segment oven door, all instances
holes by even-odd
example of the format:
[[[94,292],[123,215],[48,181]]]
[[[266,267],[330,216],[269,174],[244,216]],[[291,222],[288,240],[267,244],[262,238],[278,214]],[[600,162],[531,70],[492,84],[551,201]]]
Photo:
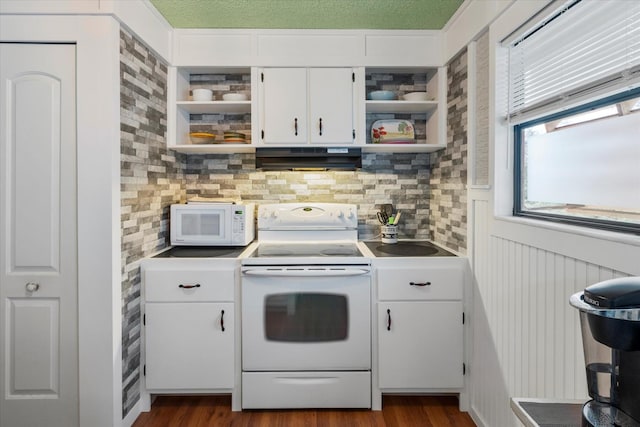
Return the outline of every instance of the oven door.
[[[371,368],[370,297],[371,276],[369,266],[265,266],[261,267],[243,267],[242,272],[242,349],[243,371],[276,371],[367,370]]]

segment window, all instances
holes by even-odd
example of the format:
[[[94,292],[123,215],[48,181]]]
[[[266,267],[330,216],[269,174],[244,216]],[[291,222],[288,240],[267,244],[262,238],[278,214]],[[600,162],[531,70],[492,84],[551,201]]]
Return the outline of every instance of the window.
[[[515,126],[516,177],[515,182],[515,215],[558,221],[614,230],[640,233],[640,109],[631,108],[640,101],[640,88],[564,112],[523,123]]]
[[[640,234],[640,2],[570,0],[554,3],[537,17],[537,24],[505,44],[509,51],[509,97],[507,118],[514,131],[514,215]]]

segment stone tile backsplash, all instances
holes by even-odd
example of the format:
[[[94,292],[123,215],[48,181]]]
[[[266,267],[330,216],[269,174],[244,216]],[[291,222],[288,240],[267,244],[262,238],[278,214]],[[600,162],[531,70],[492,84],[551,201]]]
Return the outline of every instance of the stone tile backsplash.
[[[120,130],[121,200],[121,233],[122,355],[123,419],[139,399],[140,370],[140,295],[141,285],[139,264],[141,259],[167,245],[168,219],[168,205],[182,200],[184,191],[181,179],[181,163],[184,157],[166,149],[166,100],[167,66],[131,34],[121,29],[120,38],[120,108],[121,126]]]
[[[446,149],[438,151],[431,156],[430,163],[431,176],[429,194],[432,208],[429,213],[429,222],[431,230],[431,238],[436,242],[462,253],[466,253],[467,203],[467,55],[466,49],[448,63],[447,126],[447,145]]]
[[[197,195],[212,197],[228,198],[258,203],[297,202],[320,202],[353,203],[358,205],[359,223],[359,234],[361,238],[373,238],[379,234],[379,224],[375,216],[380,204],[390,203],[404,212],[399,228],[400,238],[420,238],[425,239],[429,237],[428,222],[429,200],[428,196],[429,176],[429,155],[425,153],[415,154],[364,153],[363,158],[363,168],[358,171],[303,172],[255,170],[255,154],[223,154],[189,155],[184,172],[187,197]]]

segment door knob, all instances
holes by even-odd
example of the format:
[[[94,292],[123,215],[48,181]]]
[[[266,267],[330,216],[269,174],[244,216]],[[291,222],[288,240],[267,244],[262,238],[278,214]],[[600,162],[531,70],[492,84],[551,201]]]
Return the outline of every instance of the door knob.
[[[26,288],[27,292],[34,292],[38,291],[40,286],[39,283],[31,282],[30,282],[26,284]]]

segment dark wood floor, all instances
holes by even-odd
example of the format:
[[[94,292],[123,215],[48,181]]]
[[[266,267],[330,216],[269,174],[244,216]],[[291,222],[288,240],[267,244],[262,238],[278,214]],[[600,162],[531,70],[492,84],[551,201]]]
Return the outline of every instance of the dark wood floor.
[[[475,426],[469,415],[458,410],[458,399],[452,396],[383,396],[383,411],[357,410],[247,410],[240,412],[232,412],[230,408],[231,404],[229,396],[161,396],[156,399],[150,412],[141,414],[132,427],[216,427],[220,426],[245,427],[385,427],[471,427]]]

